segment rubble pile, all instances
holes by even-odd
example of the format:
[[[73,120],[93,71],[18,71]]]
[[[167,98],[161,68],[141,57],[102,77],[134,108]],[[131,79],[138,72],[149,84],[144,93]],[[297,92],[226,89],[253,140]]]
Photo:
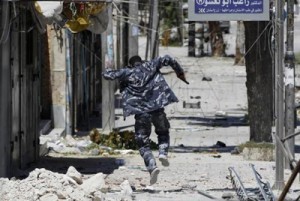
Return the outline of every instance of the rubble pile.
[[[32,200],[39,201],[55,201],[62,200],[85,201],[118,200],[132,200],[132,194],[133,190],[126,179],[120,186],[121,191],[113,193],[106,193],[108,190],[104,178],[105,175],[101,173],[96,174],[88,178],[84,179],[81,173],[78,172],[74,167],[70,166],[66,174],[55,173],[45,169],[36,169],[31,172],[27,178],[20,180],[13,178],[9,180],[8,178],[0,178],[0,187],[1,189],[0,194],[1,200],[28,201]]]
[[[133,153],[133,150],[139,150],[134,137],[134,132],[130,131],[124,131],[120,132],[116,131],[111,132],[108,134],[104,134],[100,133],[97,129],[92,129],[87,136],[74,138],[76,137],[70,136],[63,137],[58,133],[53,132],[49,134],[40,136],[40,155],[46,155],[52,152],[54,153],[67,154],[85,155],[90,156],[102,156],[120,154],[124,152],[128,153],[131,149],[131,153]],[[158,148],[157,144],[151,140],[150,145],[153,150]]]

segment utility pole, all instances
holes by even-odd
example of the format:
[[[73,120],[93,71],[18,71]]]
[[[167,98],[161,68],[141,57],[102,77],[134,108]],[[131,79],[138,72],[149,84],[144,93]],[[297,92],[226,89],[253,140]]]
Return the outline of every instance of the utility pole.
[[[138,18],[138,0],[132,0],[129,4],[129,34],[128,32],[129,53],[128,51],[129,57],[127,58],[130,58],[135,55],[138,55],[138,40],[139,30],[138,23],[139,25]]]
[[[183,23],[184,21],[183,16],[183,12],[182,5],[183,7],[183,2],[184,1],[180,0],[178,2],[178,15],[179,15],[178,17],[179,21],[178,26],[179,24],[178,31],[180,39],[180,45],[183,45],[184,40],[183,33]]]
[[[151,59],[155,58],[158,54],[158,35],[158,27],[159,23],[158,22],[159,18],[158,9],[158,0],[152,0],[152,18],[151,35],[151,42],[150,46],[151,50]]]
[[[152,14],[153,16],[153,9],[152,2],[153,4],[152,0],[150,4],[146,4],[149,6],[149,11],[148,24],[147,28],[148,28],[146,32],[147,37],[146,48],[145,56],[145,60],[148,60],[149,49],[151,49],[150,45],[151,41],[152,27],[152,23],[153,19]]]
[[[189,21],[188,26],[188,56],[193,57],[195,57],[195,22],[193,21]]]
[[[285,102],[286,100],[285,109],[285,136],[289,135],[294,134],[295,128],[295,71],[295,66],[294,43],[294,0],[287,0],[287,32],[286,36],[287,38],[285,58]],[[294,157],[295,148],[294,150],[295,141],[294,137],[289,139],[285,142],[285,146],[293,157]],[[290,160],[286,159],[285,168],[289,169]]]
[[[128,63],[129,57],[129,40],[128,42],[129,35],[128,37],[129,29],[129,19],[127,18],[131,17],[129,15],[129,3],[127,2],[123,2],[125,3],[121,3],[122,18],[124,15],[124,21],[121,33],[122,37],[121,42],[122,40],[122,60],[124,65],[126,65]]]
[[[284,48],[283,43],[283,20],[283,5],[284,1],[277,0],[275,8],[276,8],[275,19],[275,103],[276,130],[276,134],[281,140],[284,135],[284,110],[283,89],[284,91],[283,84],[284,86],[283,77],[283,56],[282,58]],[[275,183],[273,188],[277,190],[282,190],[284,187],[284,156],[282,150],[281,151],[279,143],[276,143],[276,168]]]
[[[115,104],[114,89],[114,82],[106,80],[102,78],[102,130],[105,134],[106,133],[110,132],[115,126],[115,107],[114,102]],[[114,69],[115,68],[114,61],[114,53],[113,49],[114,45],[113,40],[112,19],[112,3],[108,3],[108,14],[109,20],[108,24],[107,29],[101,36],[102,46],[102,50],[104,50],[102,54],[102,58],[105,58],[105,62],[102,62],[102,71],[105,71],[106,68],[110,68]]]
[[[123,13],[117,13],[116,35],[116,49],[119,51],[116,51],[116,67],[118,68],[122,65],[121,62],[121,58],[120,54],[122,49],[121,38],[121,19],[119,18],[122,18],[117,15],[121,14],[120,15]],[[115,4],[118,6],[118,10],[122,10],[119,8],[121,7],[120,4]]]

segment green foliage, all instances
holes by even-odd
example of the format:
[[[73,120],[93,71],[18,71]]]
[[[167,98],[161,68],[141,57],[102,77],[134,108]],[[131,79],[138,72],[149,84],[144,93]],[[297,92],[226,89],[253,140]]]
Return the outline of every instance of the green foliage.
[[[92,143],[87,146],[87,150],[98,149],[99,149],[99,145],[93,142],[94,143]]]
[[[90,132],[89,137],[90,135],[90,140],[93,142],[91,146],[95,146],[93,144],[106,146],[110,147],[114,149],[129,149],[138,150],[138,148],[137,144],[135,140],[135,135],[133,131],[124,131],[120,132],[116,131],[110,132],[108,135],[102,134],[96,129],[94,129]],[[156,149],[159,147],[158,146],[155,142],[151,141],[150,140],[150,145],[151,149]]]
[[[295,53],[295,64],[300,64],[300,52],[296,52],[298,53]]]
[[[273,149],[275,148],[274,144],[271,143],[261,142],[258,143],[253,141],[249,141],[245,143],[238,146],[239,150],[242,151],[244,151],[242,150],[246,147],[251,148],[266,148]]]

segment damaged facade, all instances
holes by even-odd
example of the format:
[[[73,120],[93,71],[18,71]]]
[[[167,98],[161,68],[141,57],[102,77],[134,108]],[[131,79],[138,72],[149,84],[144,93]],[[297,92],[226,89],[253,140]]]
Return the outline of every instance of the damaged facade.
[[[101,128],[104,120],[101,116],[104,112],[102,103],[106,101],[106,95],[103,91],[112,89],[114,85],[108,85],[101,79],[101,71],[107,65],[110,48],[108,39],[112,32],[108,32],[111,21],[111,4],[103,1],[80,3],[67,3],[57,2],[49,7],[50,2],[33,2],[9,1],[0,3],[0,90],[2,94],[0,98],[0,125],[1,129],[0,138],[0,177],[10,177],[18,174],[18,171],[24,169],[39,159],[39,136],[48,130],[40,128],[48,124],[50,128],[61,128],[64,134],[73,134],[78,130],[87,130],[96,127]],[[122,23],[123,27],[119,33],[120,44],[125,43],[120,34],[128,34],[129,28]],[[120,52],[127,51],[123,45],[119,45]],[[125,56],[118,58],[119,65]],[[123,55],[137,54],[137,52]],[[107,110],[113,109],[105,106]]]

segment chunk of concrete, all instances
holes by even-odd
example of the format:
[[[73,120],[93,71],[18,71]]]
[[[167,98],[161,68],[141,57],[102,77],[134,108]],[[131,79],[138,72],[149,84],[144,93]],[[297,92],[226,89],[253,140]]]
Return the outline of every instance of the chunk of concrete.
[[[242,155],[245,160],[250,160],[255,161],[253,160],[264,161],[274,161],[275,157],[274,149],[273,148],[269,148],[261,147],[262,148],[256,147],[245,147],[243,150]]]
[[[98,191],[102,191],[100,190],[105,187],[104,173],[99,173],[95,175],[84,181],[83,180],[83,184],[81,186],[84,191],[89,194],[92,194]]]
[[[67,171],[66,175],[70,177],[75,180],[78,184],[82,184],[83,183],[82,178],[82,174],[77,171],[73,166],[70,166]]]

